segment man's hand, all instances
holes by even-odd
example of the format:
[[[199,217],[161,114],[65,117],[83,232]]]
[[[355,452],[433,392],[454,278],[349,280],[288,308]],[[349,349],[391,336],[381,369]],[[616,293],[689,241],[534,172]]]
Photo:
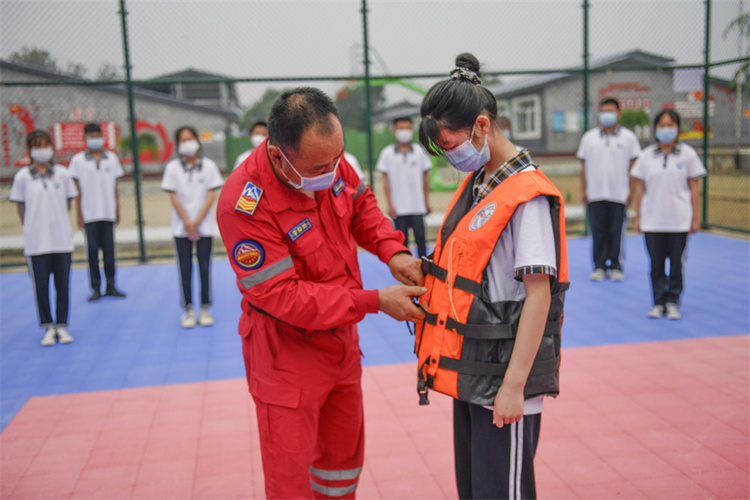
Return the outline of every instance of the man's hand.
[[[391,206],[389,206],[388,210],[388,214],[391,219],[395,221],[395,220],[397,216],[395,209]]]
[[[421,268],[421,260],[413,257],[411,254],[403,253],[396,253],[391,259],[388,264],[394,278],[400,282],[408,286],[417,285],[421,286],[425,283]]]
[[[81,212],[79,211],[78,210],[77,219],[78,228],[83,229],[85,228],[85,223]]]
[[[502,428],[503,425],[515,423],[521,420],[524,414],[524,397],[523,386],[518,389],[514,389],[501,385],[496,396],[494,404],[493,422],[498,428]]]
[[[200,238],[200,236],[197,229],[198,223],[194,221],[185,224],[187,236],[191,241],[198,241]]]
[[[378,291],[378,295],[379,309],[395,319],[399,321],[409,321],[416,322],[422,320],[426,314],[411,301],[412,297],[420,296],[428,291],[426,288],[414,286],[395,285]]]

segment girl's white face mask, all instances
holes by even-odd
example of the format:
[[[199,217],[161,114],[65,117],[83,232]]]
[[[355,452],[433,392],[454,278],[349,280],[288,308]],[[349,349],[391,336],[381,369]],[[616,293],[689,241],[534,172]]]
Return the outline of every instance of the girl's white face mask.
[[[31,148],[29,155],[36,162],[40,164],[45,164],[51,160],[54,154],[54,151],[52,147],[47,147],[43,148]]]
[[[484,165],[490,160],[490,152],[488,144],[488,136],[485,136],[485,142],[481,151],[477,151],[472,143],[475,128],[473,125],[470,139],[455,147],[445,151],[446,157],[453,167],[462,172],[472,172],[477,170]]]
[[[199,151],[200,145],[197,140],[189,140],[180,143],[178,147],[178,154],[188,157],[192,157]]]

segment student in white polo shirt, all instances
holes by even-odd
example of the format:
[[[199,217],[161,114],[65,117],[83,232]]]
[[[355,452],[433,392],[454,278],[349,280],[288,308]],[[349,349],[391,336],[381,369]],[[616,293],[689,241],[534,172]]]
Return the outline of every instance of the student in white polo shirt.
[[[84,128],[84,136],[87,146],[86,150],[78,153],[72,157],[68,168],[75,181],[80,193],[77,204],[78,227],[85,229],[91,289],[92,293],[87,301],[95,301],[101,298],[101,277],[99,267],[99,250],[101,249],[103,258],[106,283],[105,295],[115,297],[126,297],[115,285],[115,258],[114,225],[119,223],[120,215],[118,180],[124,173],[118,158],[114,153],[103,149],[104,140],[100,126],[95,123],[89,123]]]
[[[619,125],[621,113],[619,100],[608,96],[599,104],[599,120],[600,126],[590,130],[583,135],[576,155],[581,161],[581,189],[583,201],[587,208],[587,213],[592,233],[594,270],[590,277],[594,281],[603,281],[607,276],[607,270],[611,270],[610,278],[614,281],[624,280],[622,250],[622,241],[626,225],[626,211],[631,199],[629,173],[641,149],[637,138],[633,132]]]
[[[55,164],[53,160],[54,152],[51,137],[46,131],[34,130],[25,139],[31,162],[30,166],[20,169],[14,177],[9,200],[16,202],[19,216],[23,225],[24,249],[34,287],[40,324],[46,330],[40,345],[51,346],[58,341],[63,344],[73,342],[73,337],[66,331],[69,309],[69,279],[72,253],[74,249],[71,225],[68,216],[71,200],[78,195],[75,184],[66,167]],[[54,276],[56,295],[56,315],[54,321],[50,310],[49,287],[50,275]]]
[[[429,203],[429,171],[432,167],[432,163],[428,155],[421,146],[412,143],[414,132],[411,118],[407,116],[394,119],[393,123],[396,142],[381,151],[375,169],[383,174],[383,181],[388,207],[388,215],[393,219],[395,228],[403,233],[405,237],[404,245],[409,246],[409,228],[413,231],[417,246],[419,258],[426,255],[424,216],[430,212]]]
[[[264,141],[268,135],[268,129],[266,121],[256,121],[251,127],[249,133],[249,139],[252,145],[252,148],[245,151],[238,156],[232,169],[233,170],[237,168],[242,162],[249,157],[253,150],[259,146]]]
[[[179,266],[185,312],[181,320],[182,328],[193,328],[198,321],[201,326],[209,326],[214,324],[214,320],[209,311],[210,303],[210,267],[213,237],[217,235],[218,229],[213,207],[215,199],[215,190],[223,185],[223,180],[218,167],[214,161],[202,155],[197,131],[193,127],[182,126],[175,133],[175,139],[179,156],[166,164],[161,187],[170,193],[170,197],[173,207],[171,225]],[[197,320],[192,305],[192,263],[194,242],[197,249],[201,286],[201,308]]]
[[[653,307],[647,315],[652,318],[661,318],[665,312],[669,319],[676,320],[682,318],[679,308],[684,282],[684,267],[688,234],[696,232],[700,227],[700,178],[708,174],[698,155],[692,147],[679,141],[680,117],[674,110],[667,109],[659,112],[654,119],[654,128],[657,142],[643,150],[631,172],[634,182],[634,201],[636,213],[635,230],[643,233],[651,262],[650,274],[653,296]],[[668,257],[670,264],[669,277],[665,273],[665,264]]]

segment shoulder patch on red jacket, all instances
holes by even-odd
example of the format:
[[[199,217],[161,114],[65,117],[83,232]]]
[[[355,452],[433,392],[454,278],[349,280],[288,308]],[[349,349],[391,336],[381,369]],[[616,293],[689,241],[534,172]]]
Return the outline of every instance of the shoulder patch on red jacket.
[[[263,192],[263,189],[260,188],[252,182],[248,181],[243,189],[242,193],[235,206],[235,210],[253,216]]]
[[[233,259],[238,266],[245,270],[253,270],[258,268],[263,264],[265,257],[265,252],[261,244],[253,240],[241,240],[234,245],[232,252]]]

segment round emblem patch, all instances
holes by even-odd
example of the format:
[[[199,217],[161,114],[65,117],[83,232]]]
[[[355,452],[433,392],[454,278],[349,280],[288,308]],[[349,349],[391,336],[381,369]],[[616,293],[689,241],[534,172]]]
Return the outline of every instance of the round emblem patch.
[[[470,231],[475,231],[481,227],[491,218],[495,211],[497,207],[496,203],[492,202],[480,210],[473,218],[470,223],[469,227]]]
[[[265,253],[262,245],[255,241],[251,240],[242,240],[234,245],[232,253],[235,263],[241,268],[245,270],[253,270],[258,268],[264,263]]]

